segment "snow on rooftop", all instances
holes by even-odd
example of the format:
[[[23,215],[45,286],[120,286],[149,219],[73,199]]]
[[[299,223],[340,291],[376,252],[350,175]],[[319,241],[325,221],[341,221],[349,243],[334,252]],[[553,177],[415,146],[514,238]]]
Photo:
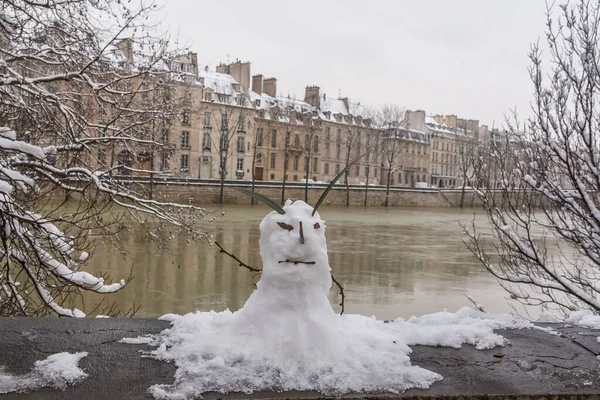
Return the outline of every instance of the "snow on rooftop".
[[[235,90],[235,85],[240,85],[232,76],[227,74],[202,70],[198,72],[198,77],[204,86],[204,87],[212,89],[216,93],[230,96],[234,96],[239,92]]]

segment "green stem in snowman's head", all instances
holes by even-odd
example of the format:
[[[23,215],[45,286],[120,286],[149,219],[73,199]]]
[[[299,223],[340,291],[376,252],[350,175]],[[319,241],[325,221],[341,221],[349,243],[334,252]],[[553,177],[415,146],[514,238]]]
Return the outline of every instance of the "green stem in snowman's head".
[[[272,200],[265,196],[256,192],[245,189],[240,188],[236,188],[236,190],[248,195],[270,207],[273,210],[282,215],[285,215],[285,210],[280,206]],[[323,192],[314,207],[311,215],[314,216],[318,208],[325,199],[329,192],[337,182],[349,169],[352,166],[358,161],[358,159],[348,164],[343,170],[338,173],[335,177],[329,184]]]

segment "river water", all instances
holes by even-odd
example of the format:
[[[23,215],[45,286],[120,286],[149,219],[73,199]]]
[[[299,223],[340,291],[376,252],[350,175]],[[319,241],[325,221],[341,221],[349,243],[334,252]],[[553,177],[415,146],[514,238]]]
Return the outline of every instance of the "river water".
[[[423,314],[447,309],[451,311],[470,304],[464,295],[468,293],[493,312],[507,312],[511,310],[502,289],[469,252],[463,243],[464,235],[459,223],[470,223],[474,218],[485,233],[488,222],[482,211],[449,209],[401,208],[323,207],[320,212],[327,225],[326,233],[330,263],[334,275],[346,289],[346,313],[359,313],[385,319]],[[121,236],[127,256],[100,246],[84,268],[91,273],[107,273],[114,279],[128,276],[131,269],[134,277],[128,287],[104,300],[116,303],[122,310],[140,304],[137,317],[157,317],[166,313],[184,314],[195,310],[239,310],[253,290],[258,276],[241,267],[233,260],[204,243],[188,243],[182,235],[171,240],[167,251],[159,249],[141,233],[135,230]],[[261,267],[258,247],[259,223],[268,211],[267,207],[237,205],[224,207],[225,215],[210,225],[218,241],[228,250],[250,265]],[[87,312],[91,310],[103,296],[88,293],[84,297]],[[337,311],[340,297],[334,286],[330,293],[330,299]]]

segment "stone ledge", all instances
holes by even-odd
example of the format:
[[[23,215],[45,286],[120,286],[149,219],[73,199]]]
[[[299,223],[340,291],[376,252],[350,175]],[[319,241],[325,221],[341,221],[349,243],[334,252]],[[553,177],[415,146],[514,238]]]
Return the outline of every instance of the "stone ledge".
[[[375,395],[348,395],[343,398],[366,399],[416,398],[455,399],[503,398],[518,399],[567,399],[600,398],[600,366],[596,357],[600,352],[600,344],[596,339],[600,331],[571,327],[561,324],[549,325],[561,335],[553,335],[537,329],[498,331],[513,344],[504,347],[481,351],[466,345],[460,349],[420,346],[413,346],[412,363],[441,374],[445,378],[426,391],[410,390],[400,395],[387,394]],[[151,319],[126,319],[0,318],[0,363],[9,373],[22,374],[30,370],[34,362],[55,353],[86,351],[90,354],[80,362],[80,367],[89,374],[88,378],[77,386],[68,388],[64,392],[48,389],[27,393],[0,395],[4,399],[143,399],[148,386],[158,383],[172,383],[175,370],[174,365],[142,357],[139,352],[144,346],[117,343],[124,337],[135,337],[145,334],[157,333],[169,326],[168,322]],[[312,392],[263,392],[251,395],[207,393],[204,397],[208,399],[272,398],[281,399],[320,399],[322,395]]]

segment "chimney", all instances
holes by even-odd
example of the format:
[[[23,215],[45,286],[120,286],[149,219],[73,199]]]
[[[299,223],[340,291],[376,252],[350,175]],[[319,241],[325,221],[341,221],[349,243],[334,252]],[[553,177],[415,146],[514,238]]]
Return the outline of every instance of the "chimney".
[[[229,72],[229,66],[225,64],[221,64],[216,67],[216,71],[217,73],[221,73],[228,74]]]
[[[250,66],[251,66],[250,62],[245,62],[237,61],[227,66],[227,73],[229,74],[239,83],[246,93],[249,91],[251,82]]]
[[[277,79],[275,78],[268,78],[263,80],[263,89],[266,94],[272,97],[276,97],[277,87]]]
[[[198,64],[197,53],[193,52],[189,52],[188,55],[188,57],[193,67],[194,74],[197,76],[198,74]]]
[[[319,108],[320,108],[320,102],[321,98],[320,95],[320,90],[319,86],[306,86],[305,91],[305,96],[304,101],[314,107]]]
[[[405,118],[406,122],[405,124],[409,129],[418,130],[424,132],[426,131],[425,118],[426,116],[425,111],[421,110],[412,111],[408,109],[405,114]]]
[[[133,42],[131,39],[127,38],[122,40],[117,43],[117,47],[123,52],[128,62],[128,63],[133,64],[134,60],[133,59]]]
[[[457,127],[457,116],[455,115],[446,115],[445,118],[445,124],[451,128],[456,129]]]
[[[263,92],[263,75],[261,74],[257,74],[259,75],[254,75],[252,78],[252,91],[253,91],[258,94],[262,94]]]

